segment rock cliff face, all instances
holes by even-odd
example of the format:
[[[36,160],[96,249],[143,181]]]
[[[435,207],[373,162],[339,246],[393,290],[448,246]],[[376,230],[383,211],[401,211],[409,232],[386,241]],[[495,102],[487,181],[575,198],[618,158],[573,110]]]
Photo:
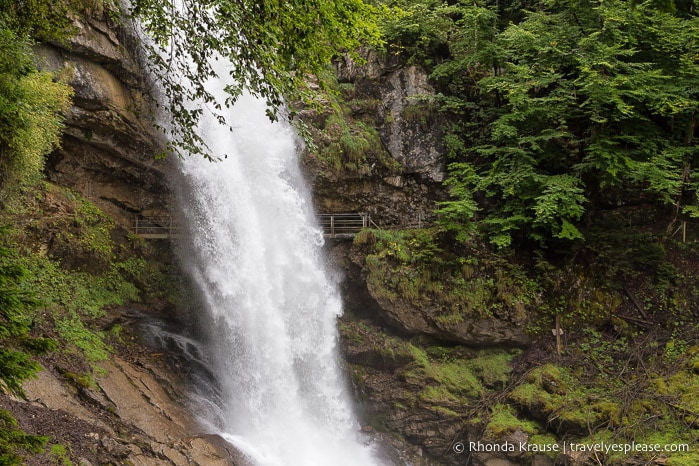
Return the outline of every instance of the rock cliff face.
[[[396,56],[381,56],[377,51],[369,50],[364,53],[366,63],[361,65],[346,57],[335,64],[339,83],[354,83],[355,92],[364,99],[376,99],[380,102],[376,108],[374,118],[383,143],[390,155],[401,165],[401,176],[415,176],[427,182],[441,183],[445,179],[446,162],[441,141],[441,122],[434,114],[429,100],[434,96],[436,90],[429,84],[427,74],[421,69],[413,65],[407,66]]]
[[[306,152],[303,162],[311,184],[318,212],[368,212],[380,227],[414,227],[425,225],[433,219],[434,202],[446,196],[440,182],[445,178],[445,159],[441,142],[441,120],[432,116],[429,98],[435,92],[428,83],[426,74],[417,67],[404,67],[398,60],[381,56],[372,51],[366,51],[366,64],[359,65],[347,57],[336,63],[336,72],[346,106],[346,120],[359,124],[359,131],[376,131],[376,138],[369,145],[376,145],[364,150],[359,162],[352,160],[351,169],[344,165],[333,168],[321,154]],[[317,130],[313,135],[320,145],[341,141],[345,134],[333,131],[330,112],[318,115],[311,111],[302,115],[312,129],[325,128],[321,135]],[[352,147],[342,146],[341,160],[352,159]]]
[[[76,378],[69,384],[70,374],[56,372],[47,360],[38,378],[24,383],[25,400],[0,400],[0,405],[16,414],[20,427],[28,432],[51,436],[53,440],[71,446],[71,456],[84,466],[94,464],[171,465],[247,465],[244,459],[223,438],[205,433],[199,428],[186,408],[187,400],[183,382],[176,377],[158,357],[146,352],[133,353],[133,345],[128,355],[115,356],[109,361],[100,363],[100,375],[93,385]],[[52,460],[43,455],[27,459],[27,465],[45,465]]]
[[[73,106],[67,119],[61,148],[53,153],[47,163],[48,180],[76,190],[94,202],[118,221],[128,225],[132,215],[138,213],[154,214],[167,212],[169,190],[163,174],[167,167],[167,162],[155,158],[164,145],[151,124],[149,102],[143,97],[148,83],[141,70],[136,52],[137,40],[127,27],[111,25],[105,20],[93,19],[75,22],[79,33],[63,45],[42,45],[37,51],[41,58],[40,66],[69,76],[69,82],[75,90]]]
[[[366,51],[366,63],[359,65],[347,57],[336,63],[336,73],[349,110],[349,118],[370,125],[376,129],[386,156],[396,162],[392,169],[386,169],[380,153],[368,151],[362,167],[352,170],[334,170],[323,164],[322,156],[308,152],[303,160],[312,183],[314,199],[320,212],[344,212],[359,211],[370,212],[375,223],[382,228],[431,227],[438,202],[445,199],[447,194],[441,184],[445,176],[446,158],[442,143],[443,123],[429,103],[435,92],[429,83],[426,73],[418,67],[406,65],[394,56],[383,56],[373,51]],[[456,323],[443,323],[434,318],[441,303],[435,301],[419,308],[401,296],[387,300],[367,279],[367,271],[364,261],[368,251],[357,246],[333,242],[335,264],[341,264],[347,277],[348,300],[357,300],[356,295],[362,295],[362,306],[371,309],[394,327],[409,334],[425,334],[448,341],[476,346],[510,345],[519,346],[529,344],[529,338],[524,331],[527,322],[525,312],[504,309],[497,318],[480,319],[475,318]],[[311,125],[320,126],[310,118]]]

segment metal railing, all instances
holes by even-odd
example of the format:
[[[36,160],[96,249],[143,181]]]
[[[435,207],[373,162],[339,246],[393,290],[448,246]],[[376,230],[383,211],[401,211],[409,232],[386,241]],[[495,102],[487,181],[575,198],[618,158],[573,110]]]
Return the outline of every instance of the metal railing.
[[[319,214],[317,217],[325,237],[337,239],[344,238],[352,238],[363,229],[369,228],[373,223],[368,213],[337,213],[335,214]]]
[[[326,238],[339,239],[348,239],[352,238],[363,229],[370,228],[378,228],[367,213],[335,213],[333,214],[318,214],[317,218]],[[171,216],[163,215],[155,215],[151,216],[135,215],[131,229],[132,233],[143,239],[167,239],[179,237],[183,234],[183,229],[181,224]]]
[[[174,220],[172,216],[150,216],[136,215],[132,228],[132,233],[144,239],[167,239],[180,236],[182,232],[182,228],[180,224]]]

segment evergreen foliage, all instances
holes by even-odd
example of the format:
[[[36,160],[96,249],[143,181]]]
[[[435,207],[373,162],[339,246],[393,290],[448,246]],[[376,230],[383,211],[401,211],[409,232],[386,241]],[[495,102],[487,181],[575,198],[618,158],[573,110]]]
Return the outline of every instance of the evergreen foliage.
[[[23,381],[35,375],[41,367],[31,359],[31,355],[44,353],[55,347],[51,340],[30,337],[31,323],[28,317],[28,311],[37,305],[37,301],[22,289],[21,284],[26,272],[23,268],[13,263],[7,263],[4,259],[10,256],[11,250],[0,245],[0,339],[2,343],[0,350],[0,390],[21,395]],[[7,412],[0,409],[0,464],[22,464],[21,457],[18,453],[22,451],[37,453],[43,450],[47,437],[32,436],[16,428],[16,420]],[[7,231],[1,228],[0,235],[4,235]]]
[[[50,349],[53,345],[50,341],[41,339],[33,339],[28,337],[31,323],[27,315],[27,311],[39,303],[20,288],[20,284],[26,273],[25,269],[15,264],[2,261],[0,265],[0,336],[4,343],[0,351],[0,389],[17,393],[21,393],[21,383],[26,379],[34,375],[40,367],[30,360],[30,356],[25,351],[36,353],[42,353]],[[11,254],[7,247],[0,247],[0,258],[6,258]],[[0,230],[0,234],[5,234],[5,230]]]
[[[441,206],[443,228],[458,231],[463,239],[478,225],[499,248],[509,246],[514,239],[533,239],[542,245],[559,240],[583,240],[586,230],[595,224],[597,211],[637,203],[665,204],[672,212],[668,219],[669,229],[679,219],[699,215],[697,122],[696,115],[699,104],[699,22],[690,5],[646,2],[633,5],[617,0],[602,3],[583,1],[526,2],[505,7],[496,2],[457,2],[453,4],[424,0],[403,3],[408,14],[385,26],[393,46],[430,69],[432,78],[442,91],[442,109],[456,117],[446,144],[452,160],[448,182],[454,198]]]

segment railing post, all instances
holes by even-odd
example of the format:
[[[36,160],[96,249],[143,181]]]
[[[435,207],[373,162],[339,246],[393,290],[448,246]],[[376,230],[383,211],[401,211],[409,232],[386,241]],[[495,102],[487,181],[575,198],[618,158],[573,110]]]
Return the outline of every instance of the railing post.
[[[138,214],[135,214],[135,222],[134,233],[137,234],[138,234],[139,225],[138,222]]]
[[[330,218],[330,233],[332,238],[336,237],[335,236],[334,225],[334,215],[331,215]]]

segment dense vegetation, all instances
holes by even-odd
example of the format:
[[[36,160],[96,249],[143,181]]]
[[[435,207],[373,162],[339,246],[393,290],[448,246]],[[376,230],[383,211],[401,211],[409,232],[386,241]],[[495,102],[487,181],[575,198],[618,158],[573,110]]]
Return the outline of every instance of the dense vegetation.
[[[386,3],[403,11],[383,22],[387,52],[425,69],[439,94],[425,97],[447,126],[445,137],[451,198],[437,206],[439,220],[432,229],[364,232],[354,242],[366,255],[364,267],[372,295],[383,302],[430,311],[436,326],[458,325],[470,319],[507,318],[508,312],[529,315],[528,332],[537,342],[525,350],[484,352],[423,337],[395,338],[359,316],[349,316],[343,335],[379,353],[382,364],[354,365],[358,383],[371,385],[373,367],[388,367],[401,385],[391,402],[397,415],[379,418],[376,428],[395,429],[407,415],[424,410],[441,414],[445,427],[451,419],[463,426],[462,437],[498,443],[515,432],[524,432],[533,443],[593,442],[697,444],[698,348],[697,222],[699,199],[697,112],[699,105],[699,21],[692,2],[556,1],[488,2],[401,0]],[[588,458],[595,464],[698,464],[697,451],[650,454],[606,454]],[[557,321],[566,332],[560,347],[550,333]],[[528,465],[534,455],[525,455],[521,461]]]
[[[34,64],[31,46],[35,37],[57,39],[66,31],[69,23],[59,2],[54,8],[48,2],[31,5],[2,0],[0,7],[0,200],[0,209],[6,206],[9,198],[21,196],[20,191],[37,180],[43,168],[43,157],[59,140],[62,121],[62,113],[69,104],[72,91],[67,85],[53,81],[52,76],[38,71]],[[0,336],[2,343],[0,353],[0,385],[4,391],[20,394],[22,382],[39,371],[39,365],[31,359],[31,355],[45,352],[54,346],[50,340],[30,336],[31,317],[38,303],[31,293],[23,288],[23,279],[27,273],[26,269],[9,259],[15,251],[4,242],[8,230],[2,227],[0,236],[3,240],[0,246]],[[15,427],[16,421],[9,412],[1,411],[0,416],[0,463],[5,464],[21,464],[21,452],[41,452],[49,438],[28,435]]]
[[[90,384],[98,362],[107,358],[111,351],[110,342],[118,342],[120,327],[112,324],[107,328],[109,307],[141,300],[147,291],[151,297],[167,287],[155,277],[164,276],[155,261],[147,263],[138,244],[125,248],[114,240],[114,222],[90,202],[74,192],[43,181],[45,156],[60,144],[63,121],[70,106],[73,89],[65,82],[71,78],[68,72],[53,74],[38,70],[32,45],[42,41],[61,43],[74,33],[71,16],[104,11],[109,5],[98,2],[67,1],[47,2],[39,0],[28,2],[0,1],[0,389],[6,407],[9,394],[21,396],[23,383],[37,373],[48,361],[69,380],[77,384]],[[0,409],[0,465],[24,464],[26,455],[43,454],[41,461],[54,463],[63,457],[67,462],[66,447],[52,436],[27,434],[10,412]],[[41,432],[41,426],[33,426],[30,432]]]
[[[670,233],[679,220],[699,217],[697,138],[699,23],[691,2],[628,2],[624,1],[478,2],[407,1],[399,4],[411,14],[386,25],[395,49],[428,68],[439,91],[443,111],[449,114],[453,123],[446,140],[451,161],[449,184],[455,199],[442,205],[443,225],[464,235],[480,230],[499,248],[532,240],[541,245],[583,241],[604,218],[604,212],[632,205],[666,205],[666,227]]]

